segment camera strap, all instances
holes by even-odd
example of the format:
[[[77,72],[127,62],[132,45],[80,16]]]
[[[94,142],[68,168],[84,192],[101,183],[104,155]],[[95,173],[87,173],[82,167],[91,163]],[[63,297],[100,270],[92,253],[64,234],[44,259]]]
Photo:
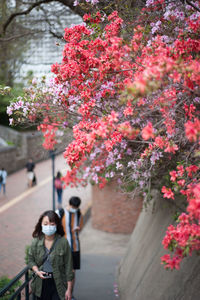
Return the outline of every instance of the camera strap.
[[[51,248],[50,247],[50,252],[49,250],[48,254],[46,254],[40,266],[38,266],[39,270],[41,268],[50,255],[55,248],[56,245],[61,238],[59,236],[54,242]],[[36,278],[36,274],[34,273],[32,274],[33,280]]]
[[[50,250],[45,256],[42,262],[42,263],[39,268],[43,265],[50,255],[54,249],[56,245],[60,239],[60,237],[56,239],[53,244],[51,248],[50,249]]]

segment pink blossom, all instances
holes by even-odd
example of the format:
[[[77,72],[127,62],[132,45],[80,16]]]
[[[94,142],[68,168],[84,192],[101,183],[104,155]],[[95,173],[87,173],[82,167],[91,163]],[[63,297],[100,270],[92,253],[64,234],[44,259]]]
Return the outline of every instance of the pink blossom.
[[[151,138],[154,138],[154,133],[152,132],[154,132],[152,123],[151,122],[147,122],[149,123],[142,129],[142,133],[140,134],[142,134],[142,138],[145,140],[147,140]]]
[[[164,195],[162,196],[169,199],[171,199],[169,198],[174,199],[174,194],[170,188],[166,188],[164,185],[162,188],[162,192]]]

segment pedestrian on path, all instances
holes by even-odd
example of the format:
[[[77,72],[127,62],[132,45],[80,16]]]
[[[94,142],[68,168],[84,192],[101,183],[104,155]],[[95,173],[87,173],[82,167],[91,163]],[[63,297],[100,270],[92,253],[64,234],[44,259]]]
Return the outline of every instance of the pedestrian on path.
[[[60,219],[61,217],[63,227],[65,232],[65,236],[67,239],[69,243],[72,252],[73,264],[74,274],[74,278],[72,282],[72,294],[74,289],[75,281],[75,270],[79,270],[80,268],[81,259],[80,250],[80,246],[79,233],[83,226],[83,219],[82,214],[79,208],[81,203],[81,199],[80,198],[76,196],[72,196],[69,200],[69,202],[68,206],[64,209],[60,209],[55,212],[59,215]],[[72,296],[72,300],[75,300],[74,296]]]
[[[62,206],[62,201],[63,187],[63,183],[61,179],[62,175],[60,171],[58,171],[55,179],[54,182],[55,187],[57,194],[58,208],[61,208]]]
[[[59,217],[54,211],[50,210],[43,213],[39,218],[32,235],[34,239],[33,240],[28,252],[28,265],[35,272],[35,277],[32,282],[31,286],[33,294],[37,297],[37,300],[71,300],[72,290],[72,282],[74,275],[72,267],[72,258],[70,248],[68,242],[64,237],[64,231]]]
[[[7,176],[7,172],[3,167],[0,171],[0,192],[1,194],[1,189],[3,185],[3,193],[5,196],[6,192],[6,184]]]
[[[33,186],[34,172],[35,164],[34,164],[32,159],[29,159],[26,165],[27,172],[28,186],[28,187],[32,187]]]
[[[35,186],[37,183],[37,179],[34,171],[34,174],[32,182],[32,186]]]

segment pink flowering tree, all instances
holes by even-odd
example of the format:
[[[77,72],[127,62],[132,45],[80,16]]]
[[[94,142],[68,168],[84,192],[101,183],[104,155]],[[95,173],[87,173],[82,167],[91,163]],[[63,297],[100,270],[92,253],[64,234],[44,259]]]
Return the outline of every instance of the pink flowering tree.
[[[162,262],[166,268],[178,268],[182,259],[189,254],[200,249],[199,223],[200,219],[199,210],[200,196],[199,165],[200,124],[199,112],[200,94],[199,88],[200,80],[199,40],[200,26],[200,1],[184,3],[180,1],[148,0],[145,7],[135,21],[126,25],[116,11],[107,16],[98,12],[93,15],[87,13],[84,17],[84,24],[65,29],[64,40],[63,59],[61,64],[56,63],[51,67],[55,77],[49,85],[46,81],[39,84],[34,83],[26,92],[24,97],[13,102],[8,109],[8,113],[12,118],[12,122],[27,121],[37,123],[45,138],[44,147],[50,149],[54,148],[58,137],[55,132],[62,130],[64,135],[67,127],[73,128],[73,140],[65,149],[64,156],[71,169],[64,178],[66,185],[86,184],[90,180],[102,187],[114,177],[118,179],[119,184],[126,193],[134,193],[137,187],[143,194],[145,203],[150,199],[152,187],[160,188],[164,198],[176,201],[181,197],[185,202],[185,212],[180,215],[176,226],[170,225],[163,241],[164,248],[172,250],[172,257],[168,254],[162,257]]]

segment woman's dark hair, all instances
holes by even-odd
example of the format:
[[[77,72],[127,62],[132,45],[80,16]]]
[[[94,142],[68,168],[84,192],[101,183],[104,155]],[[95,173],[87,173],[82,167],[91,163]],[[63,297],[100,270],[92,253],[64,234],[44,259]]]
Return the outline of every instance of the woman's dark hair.
[[[56,178],[60,179],[62,175],[60,171],[58,171],[56,177]]]
[[[43,235],[42,228],[42,221],[45,216],[47,216],[48,217],[50,222],[54,222],[56,224],[57,228],[56,234],[57,232],[60,236],[64,236],[64,230],[62,225],[61,220],[56,213],[52,210],[47,210],[49,211],[46,211],[40,216],[38,221],[32,234],[33,237],[36,238],[38,238],[37,237],[41,239],[44,234]]]
[[[69,200],[69,204],[77,208],[79,207],[81,203],[81,199],[80,198],[76,196],[72,196]]]

